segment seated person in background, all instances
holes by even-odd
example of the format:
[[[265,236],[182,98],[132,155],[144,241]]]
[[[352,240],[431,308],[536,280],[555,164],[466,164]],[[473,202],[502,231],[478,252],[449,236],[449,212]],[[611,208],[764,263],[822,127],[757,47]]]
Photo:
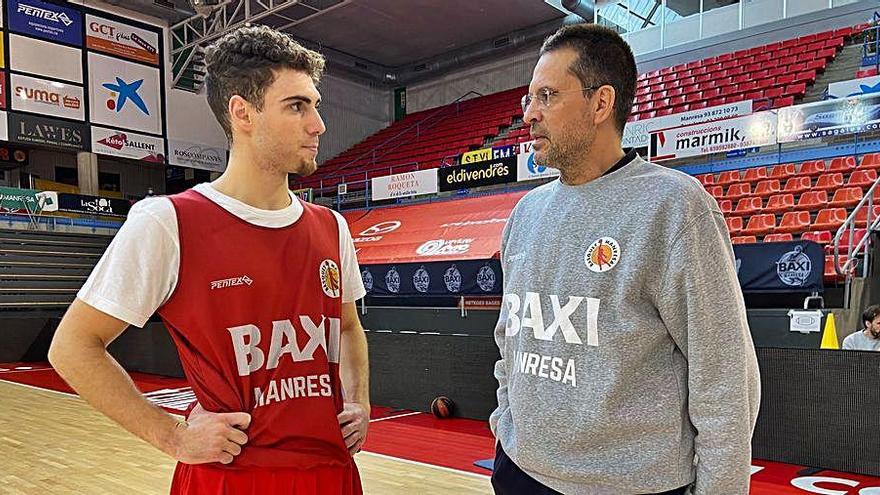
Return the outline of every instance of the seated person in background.
[[[880,305],[871,305],[863,311],[862,318],[864,328],[846,337],[843,342],[843,350],[857,350],[880,351]]]

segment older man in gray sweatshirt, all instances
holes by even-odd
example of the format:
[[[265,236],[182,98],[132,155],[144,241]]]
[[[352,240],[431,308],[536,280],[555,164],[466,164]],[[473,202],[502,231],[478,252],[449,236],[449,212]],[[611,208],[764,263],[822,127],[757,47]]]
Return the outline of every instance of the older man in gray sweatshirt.
[[[504,301],[495,336],[502,355],[496,366],[498,406],[489,420],[498,441],[493,485],[497,494],[552,494],[617,495],[648,494],[747,495],[749,488],[751,439],[759,404],[758,368],[727,230],[717,204],[691,176],[647,162],[621,149],[621,135],[634,99],[637,71],[631,50],[615,32],[597,25],[566,25],[545,42],[523,105],[525,122],[531,126],[536,162],[560,169],[560,179],[529,192],[513,210],[503,236]]]

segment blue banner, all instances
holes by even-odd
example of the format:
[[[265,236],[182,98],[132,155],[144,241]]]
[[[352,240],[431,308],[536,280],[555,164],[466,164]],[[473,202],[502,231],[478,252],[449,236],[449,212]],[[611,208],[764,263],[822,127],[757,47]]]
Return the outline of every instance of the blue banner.
[[[734,246],[738,276],[743,292],[804,292],[823,291],[824,251],[819,244],[809,241],[740,244]]]
[[[473,260],[467,261],[367,265],[361,266],[361,274],[368,296],[451,296],[500,295],[502,288],[502,273],[499,260]]]
[[[52,41],[65,43],[82,47],[82,14],[78,10],[36,0],[8,0],[8,26],[11,31]]]

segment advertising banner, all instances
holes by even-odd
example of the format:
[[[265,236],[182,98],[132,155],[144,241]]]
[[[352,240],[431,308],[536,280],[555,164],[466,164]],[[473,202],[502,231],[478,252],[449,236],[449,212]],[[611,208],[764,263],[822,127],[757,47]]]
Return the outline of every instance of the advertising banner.
[[[652,133],[650,151],[650,155],[654,161],[673,159],[752,148],[776,143],[776,116],[771,112],[762,112],[746,116],[671,129]]]
[[[160,69],[121,60],[90,52],[88,56],[90,105],[90,119],[92,123],[101,124],[116,128],[129,129],[155,134],[162,134],[162,111],[160,105]]]
[[[84,96],[82,87],[75,85],[62,83],[16,74],[10,74],[10,85],[12,93],[11,106],[13,110],[25,111],[47,116],[53,116],[67,118],[81,121],[85,119]]]
[[[48,212],[57,211],[59,207],[58,193],[51,191],[42,191],[27,189],[0,187],[0,213],[27,213],[38,214],[42,212]]]
[[[797,291],[810,292],[823,290],[824,255],[821,245],[810,241],[797,241],[795,242],[783,242],[748,244],[739,244],[734,246],[737,271],[741,287],[744,292],[788,292]]]
[[[831,136],[852,134],[880,129],[880,93],[875,93],[854,97],[830,100],[778,109],[778,142],[782,143]]]
[[[83,84],[82,52],[80,49],[56,44],[9,33],[9,56],[11,69],[28,73]]]
[[[442,168],[438,169],[440,191],[451,191],[468,188],[499,184],[507,183],[516,181],[516,172],[517,158],[515,155],[508,158],[487,161]]]
[[[130,210],[131,206],[131,202],[127,200],[82,195],[65,193],[58,194],[58,210],[67,212],[98,215],[113,216],[126,216]]]
[[[751,114],[753,110],[752,101],[739,102],[649,119],[628,122],[625,127],[621,147],[628,148],[632,147],[639,148],[648,146],[651,132],[666,129],[678,127]]]
[[[517,156],[517,181],[525,181],[560,176],[559,170],[543,165],[539,165],[534,162],[534,153],[532,150],[533,141],[520,143],[520,152]]]
[[[61,42],[79,46],[82,46],[82,16],[80,11],[58,5],[37,0],[8,0],[8,21],[9,29],[16,32],[56,42]]]
[[[168,141],[168,163],[179,166],[221,172],[225,170],[227,163],[227,149],[215,147],[173,139]]]
[[[478,261],[432,262],[420,263],[365,265],[361,267],[361,276],[368,295],[381,296],[450,296],[473,295],[483,296],[500,294],[502,286],[502,273],[499,260],[480,260]]]
[[[836,82],[828,84],[827,97],[832,99],[845,98],[880,92],[880,76],[873,76],[864,78]]]
[[[509,145],[507,146],[479,149],[462,154],[461,161],[462,164],[467,164],[493,160],[498,160],[510,157],[516,154],[516,149],[514,145]]]
[[[438,186],[438,169],[424,170],[375,178],[371,179],[371,196],[374,201],[436,193],[439,191]]]
[[[94,153],[127,158],[160,164],[165,162],[164,149],[164,141],[160,138],[135,133],[128,131],[122,131],[95,126],[91,126],[91,145]]]
[[[89,150],[90,141],[88,125],[14,113],[8,113],[9,129],[9,139],[14,142],[28,144],[49,146],[73,150]]]
[[[158,65],[159,60],[158,47],[158,33],[138,28],[119,22],[88,14],[85,21],[87,26],[86,35],[86,45],[89,49],[129,59],[154,65]]]

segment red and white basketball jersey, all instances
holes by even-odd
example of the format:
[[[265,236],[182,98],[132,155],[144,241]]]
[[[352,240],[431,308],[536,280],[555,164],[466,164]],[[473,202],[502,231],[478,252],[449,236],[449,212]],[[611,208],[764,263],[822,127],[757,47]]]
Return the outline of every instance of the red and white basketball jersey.
[[[317,466],[349,465],[353,462],[344,444],[337,418],[343,404],[339,374],[341,315],[341,285],[339,233],[337,222],[331,210],[303,202],[304,212],[299,220],[284,228],[265,228],[242,220],[193,190],[170,197],[179,220],[180,262],[178,282],[172,296],[158,311],[178,348],[182,366],[200,404],[211,412],[247,412],[252,415],[247,444],[229,468],[283,467],[305,469]]]

